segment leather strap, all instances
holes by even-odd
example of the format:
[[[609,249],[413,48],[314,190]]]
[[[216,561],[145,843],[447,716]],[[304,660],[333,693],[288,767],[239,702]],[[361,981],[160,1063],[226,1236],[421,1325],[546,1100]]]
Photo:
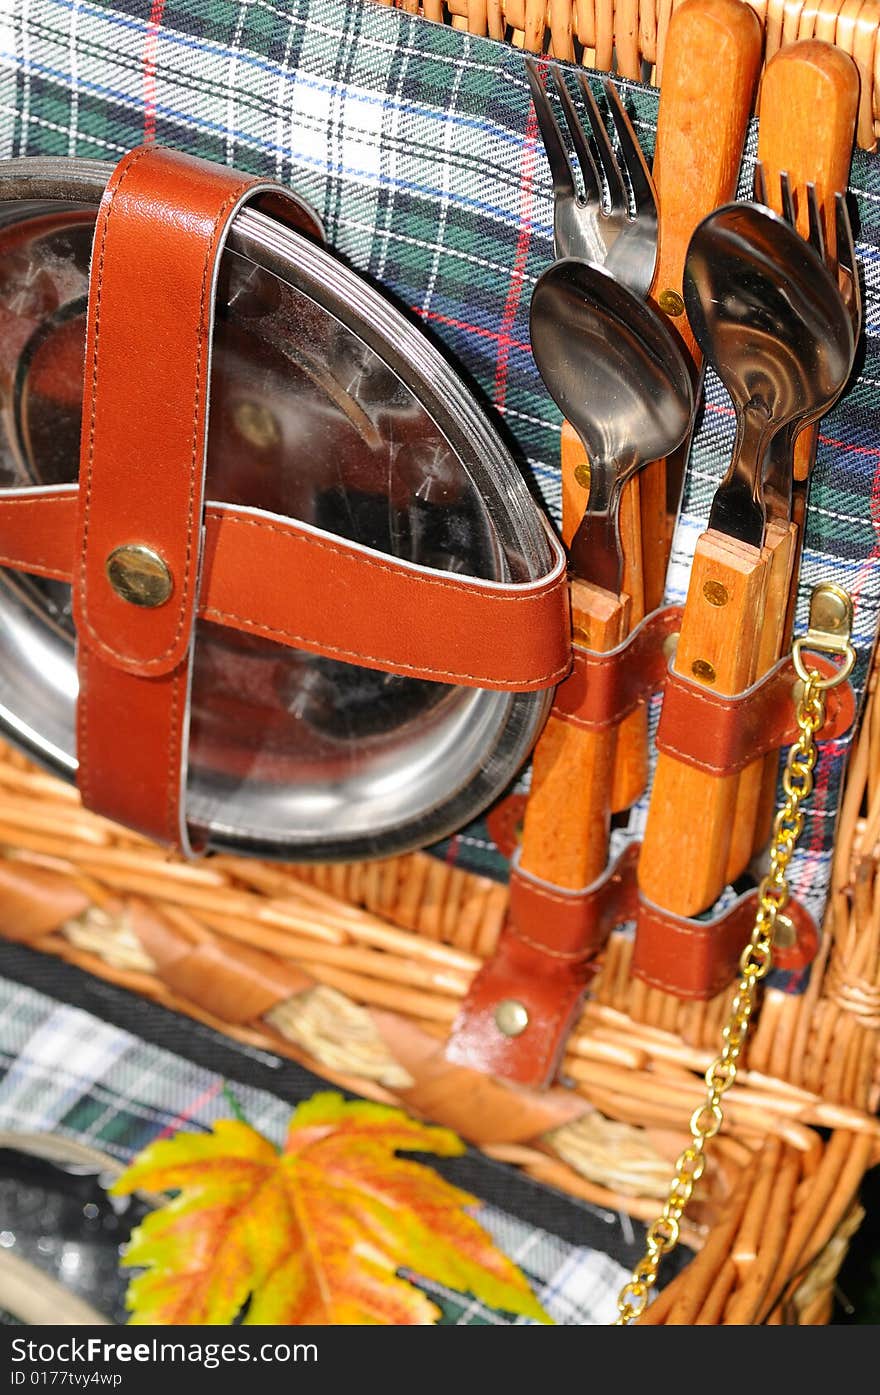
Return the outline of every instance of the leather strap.
[[[79,683],[77,718],[78,782],[86,806],[190,854],[185,805],[193,637],[202,554],[203,503],[215,279],[228,227],[241,204],[259,192],[284,192],[238,172],[149,144],[129,152],[114,169],[97,216],[92,254],[85,363],[76,562],[72,583]],[[171,595],[151,608],[122,598],[108,581],[108,561],[117,548],[133,546],[148,548],[170,573]]]
[[[589,887],[575,892],[552,886],[524,872],[515,858],[511,868],[509,914],[493,955],[476,975],[451,1029],[445,1052],[447,1059],[531,1087],[544,1087],[553,1082],[587,987],[598,970],[601,952],[612,929],[635,921],[636,935],[631,973],[646,982],[684,999],[709,1000],[736,978],[740,956],[750,934],[757,905],[757,892],[751,890],[714,918],[700,921],[679,917],[647,902],[639,893],[637,875],[639,844],[631,844],[608,872]],[[818,928],[806,909],[793,900],[785,910],[796,932],[793,946],[774,950],[774,968],[794,972],[802,970],[814,960],[819,944]],[[528,1021],[517,1035],[507,1035],[500,1024],[513,1003]]]
[[[677,997],[694,1000],[709,1000],[729,986],[737,976],[741,954],[751,934],[758,902],[757,891],[749,891],[724,912],[710,920],[698,921],[675,916],[640,897],[637,916],[636,935],[630,971],[634,976]],[[793,899],[786,907],[785,914],[795,930],[795,943],[789,948],[774,948],[773,967],[785,971],[796,971],[807,967],[815,957],[819,943],[818,928],[807,910]]]
[[[554,565],[545,576],[529,584],[503,584],[422,568],[346,541],[289,518],[210,501],[205,506],[204,560],[197,609],[200,617],[291,646],[399,674],[481,688],[528,691],[554,686],[570,669],[568,594],[564,553],[551,536]],[[71,581],[77,522],[77,486],[0,491],[0,566],[62,581]]]
[[[566,1041],[588,986],[598,969],[597,954],[614,926],[636,915],[637,891],[635,873],[638,845],[631,845],[611,871],[582,891],[566,891],[523,872],[515,858],[511,874],[509,915],[493,955],[475,977],[450,1032],[445,1051],[447,1059],[535,1088],[549,1085],[557,1073]],[[528,1022],[518,1035],[507,1035],[499,1024],[498,1009],[504,1003],[515,1003]]]
[[[791,657],[786,657],[747,691],[732,697],[724,696],[669,669],[656,739],[657,749],[684,763],[717,776],[728,776],[740,771],[769,752],[791,744],[798,736],[792,692],[797,677]],[[851,684],[844,682],[826,692],[826,718],[820,736],[823,741],[835,738],[847,731],[855,719],[855,697]],[[825,676],[833,675],[834,661],[820,654],[810,655],[810,662]]]
[[[668,638],[680,629],[683,608],[670,605],[652,612],[616,647],[606,652],[597,652],[574,645],[572,651],[572,670],[555,695],[553,715],[569,723],[587,729],[599,729],[618,724],[653,692],[661,688],[666,680],[668,661],[664,646]]]

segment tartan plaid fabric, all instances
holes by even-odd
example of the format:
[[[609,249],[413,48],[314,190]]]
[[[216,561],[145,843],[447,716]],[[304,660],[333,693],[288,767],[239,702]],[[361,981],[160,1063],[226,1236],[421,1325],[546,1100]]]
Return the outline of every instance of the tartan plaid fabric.
[[[61,1002],[22,984],[0,978],[0,1131],[51,1133],[89,1145],[125,1163],[152,1140],[185,1129],[199,1132],[232,1112],[223,1077],[85,1011]],[[628,1273],[609,1253],[572,1244],[495,1206],[482,1205],[476,1215],[498,1245],[520,1266],[548,1314],[560,1325],[606,1325],[616,1316],[615,1298]],[[248,1122],[277,1144],[282,1143],[293,1107],[287,1101],[235,1081],[234,1096]],[[417,1280],[442,1311],[441,1325],[520,1325],[529,1321],[498,1313],[463,1295]]]
[[[338,253],[420,317],[484,400],[551,516],[559,515],[559,417],[540,381],[529,349],[528,304],[534,280],[553,255],[550,177],[529,102],[520,52],[362,0],[94,0],[7,0],[0,29],[0,155],[82,155],[113,160],[146,137],[293,183],[317,208]],[[878,470],[878,266],[880,262],[880,162],[857,151],[851,178],[866,293],[866,344],[857,382],[822,425],[799,592],[798,625],[804,627],[810,590],[819,579],[834,579],[849,589],[856,601],[857,693],[862,696],[876,630],[880,576],[873,509]],[[705,523],[712,491],[729,456],[733,427],[730,402],[711,373],[688,472],[667,597],[682,600],[694,543]],[[850,736],[824,746],[791,879],[794,892],[818,919],[824,911],[835,823]],[[434,850],[437,855],[503,879],[506,867],[481,820]],[[622,84],[648,154],[653,148],[658,93],[635,84]],[[645,813],[644,801],[615,839],[619,844],[640,835]],[[755,129],[741,175],[743,192],[750,187]],[[800,987],[777,973],[778,986]]]

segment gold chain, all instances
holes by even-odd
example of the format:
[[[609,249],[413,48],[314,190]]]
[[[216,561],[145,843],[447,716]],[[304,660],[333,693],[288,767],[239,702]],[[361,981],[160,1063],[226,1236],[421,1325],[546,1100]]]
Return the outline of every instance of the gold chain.
[[[645,1312],[662,1258],[679,1244],[681,1216],[705,1167],[705,1143],[717,1134],[723,1122],[722,1097],[734,1082],[756,1001],[759,984],[771,969],[774,931],[789,899],[787,870],[806,818],[801,806],[813,790],[813,773],[817,759],[816,733],[823,726],[825,715],[824,691],[844,676],[830,681],[814,670],[803,670],[797,653],[795,657],[803,688],[797,707],[798,738],[789,751],[783,778],[785,801],[776,815],[770,849],[770,866],[759,887],[759,898],[752,935],[740,958],[740,975],[722,1034],[723,1048],[705,1072],[706,1100],[696,1108],[690,1120],[691,1141],[676,1160],[674,1177],[662,1212],[648,1229],[645,1252],[618,1296],[616,1325],[628,1325]]]

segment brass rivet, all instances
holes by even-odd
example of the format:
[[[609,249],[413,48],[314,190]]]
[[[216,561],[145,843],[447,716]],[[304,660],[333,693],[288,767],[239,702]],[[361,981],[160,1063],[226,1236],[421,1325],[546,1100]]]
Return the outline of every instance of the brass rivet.
[[[810,612],[810,628],[833,634],[848,627],[851,620],[851,601],[847,594],[832,583],[826,583],[817,587],[812,596]]]
[[[503,1034],[508,1037],[517,1037],[525,1030],[529,1023],[529,1015],[524,1005],[516,1000],[509,999],[501,1002],[496,1007],[494,1015],[496,1025]]]
[[[662,652],[668,661],[674,658],[680,637],[679,632],[671,632],[664,640],[662,646]]]
[[[588,463],[582,462],[576,466],[574,473],[575,481],[583,488],[589,491],[591,479],[590,467]]]
[[[658,298],[658,304],[660,309],[666,314],[671,317],[679,317],[685,312],[685,305],[683,299],[680,294],[670,288],[662,292]]]
[[[236,430],[249,444],[260,450],[265,450],[277,444],[280,438],[279,428],[275,417],[262,403],[246,400],[237,404],[233,411],[233,419]]]
[[[797,943],[797,936],[794,924],[790,918],[781,914],[777,914],[773,930],[773,942],[774,948],[785,949],[793,948]]]
[[[589,629],[582,624],[574,624],[572,628],[572,638],[577,642],[585,647],[589,647],[590,637]]]
[[[127,544],[114,549],[109,555],[105,564],[105,571],[109,582],[115,593],[122,599],[134,605],[149,608],[156,608],[166,603],[173,591],[173,579],[169,568],[161,556],[152,549],[142,544]]]
[[[700,659],[696,659],[691,666],[691,671],[693,676],[706,683],[713,683],[716,678],[716,671],[710,662]]]
[[[805,685],[802,679],[796,679],[792,686],[791,694],[793,703],[798,707],[803,699],[805,691]]]
[[[721,607],[727,604],[729,600],[729,594],[726,587],[721,583],[717,581],[709,580],[703,585],[703,596],[710,604],[717,607]]]

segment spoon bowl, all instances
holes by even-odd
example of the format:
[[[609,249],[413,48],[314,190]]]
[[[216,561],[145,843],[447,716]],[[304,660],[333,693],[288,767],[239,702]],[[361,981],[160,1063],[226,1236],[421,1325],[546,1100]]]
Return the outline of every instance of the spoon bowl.
[[[598,265],[566,257],[550,265],[538,279],[531,299],[530,334],[535,360],[548,391],[580,437],[590,463],[589,503],[584,518],[569,547],[577,574],[615,593],[620,591],[622,563],[617,526],[618,503],[623,485],[641,466],[674,450],[687,434],[694,406],[690,375],[675,340],[653,310]]]
[[[685,267],[684,296],[690,325],[706,362],[712,366],[731,397],[737,417],[737,438],[730,464],[714,498],[708,525],[747,543],[762,546],[766,516],[761,473],[767,446],[776,434],[791,423],[805,425],[821,416],[835,400],[849,376],[854,350],[852,324],[837,285],[817,252],[784,220],[762,205],[742,203],[723,206],[704,219],[692,236]]]

